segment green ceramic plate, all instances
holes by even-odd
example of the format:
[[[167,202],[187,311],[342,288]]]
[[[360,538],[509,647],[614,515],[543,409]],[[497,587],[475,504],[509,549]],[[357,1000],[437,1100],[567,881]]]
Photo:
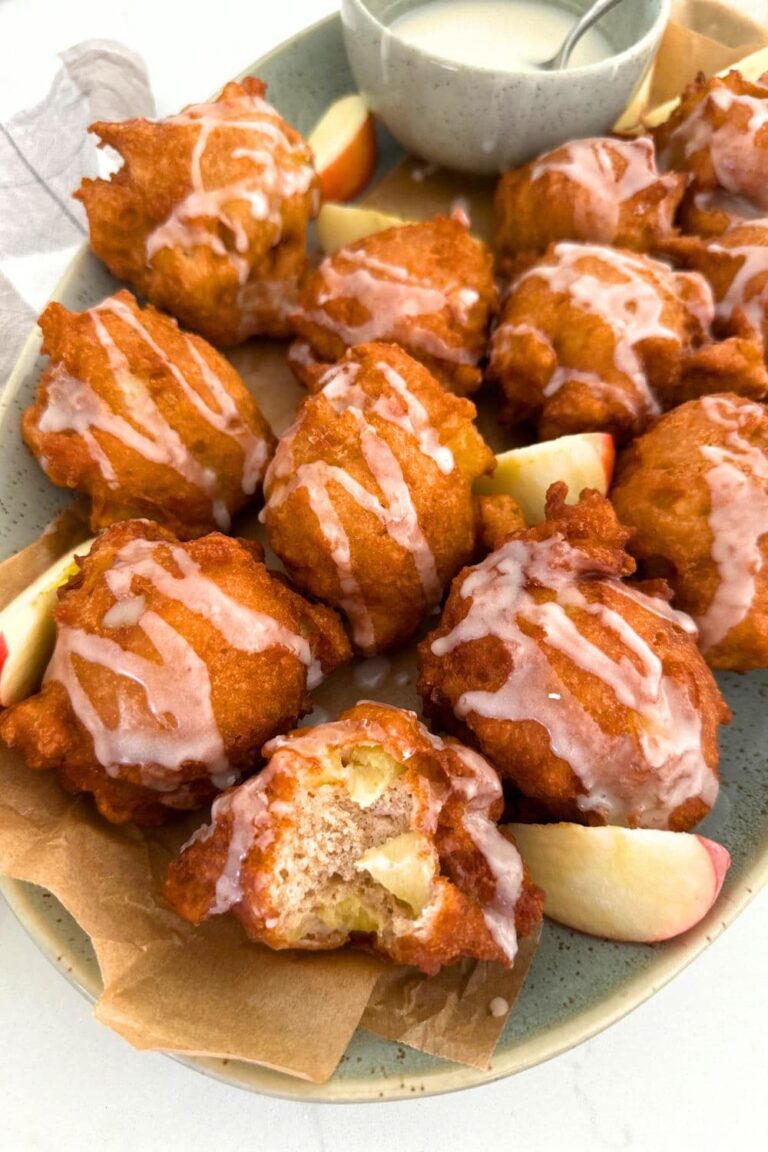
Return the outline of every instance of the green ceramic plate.
[[[624,945],[596,940],[547,923],[531,972],[499,1044],[490,1070],[482,1072],[438,1060],[358,1031],[335,1076],[325,1085],[315,1086],[251,1065],[207,1059],[186,1060],[191,1067],[250,1090],[299,1099],[346,1101],[407,1098],[461,1089],[509,1075],[553,1056],[593,1035],[641,1003],[684,967],[726,927],[765,880],[768,873],[768,775],[765,764],[768,741],[768,674],[723,677],[720,682],[736,717],[722,738],[723,785],[717,806],[700,830],[726,844],[734,862],[717,905],[703,923],[675,941],[653,947]],[[33,540],[69,498],[49,484],[22,444],[18,430],[19,413],[31,399],[39,370],[39,336],[32,335],[0,400],[0,558],[10,554]],[[334,16],[302,32],[248,69],[268,81],[270,98],[285,117],[306,133],[331,101],[354,88],[343,48],[340,20]],[[88,939],[51,895],[31,886],[6,881],[1,885],[8,901],[43,953],[90,998],[99,994],[99,974]],[[93,305],[115,288],[115,283],[86,248],[77,257],[54,295],[73,310]],[[382,165],[392,164],[399,154],[391,139],[383,140]]]

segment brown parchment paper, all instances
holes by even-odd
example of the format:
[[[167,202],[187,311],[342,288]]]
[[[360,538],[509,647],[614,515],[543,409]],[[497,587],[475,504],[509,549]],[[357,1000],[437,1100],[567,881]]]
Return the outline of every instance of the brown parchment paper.
[[[679,95],[681,91],[700,71],[709,76],[733,64],[768,44],[768,32],[757,23],[733,6],[729,6],[717,0],[676,0],[672,10],[672,15],[656,59],[648,101],[649,108],[665,103]]]
[[[162,905],[159,886],[169,858],[207,813],[197,814],[157,831],[110,826],[99,818],[88,798],[67,797],[51,774],[27,771],[15,754],[0,745],[0,873],[47,888],[60,900],[92,940],[105,987],[94,1014],[137,1048],[247,1060],[319,1083],[330,1077],[358,1023],[386,1038],[474,1067],[486,1068],[507,1018],[489,1013],[490,1000],[501,997],[512,1008],[535,952],[539,938],[523,940],[514,970],[470,962],[452,966],[431,979],[352,950],[327,954],[275,953],[249,942],[236,921],[221,916],[194,930]],[[654,76],[652,93],[677,93],[688,73],[717,71],[757,43],[739,15],[719,12],[717,25],[702,10],[724,6],[693,0],[678,8]],[[367,203],[405,218],[419,219],[460,205],[468,211],[475,234],[491,238],[493,182],[457,176],[408,158],[366,196]],[[235,351],[231,356],[278,434],[288,426],[303,393],[285,364],[285,345],[256,341]],[[416,708],[414,647],[394,656],[387,675],[373,686],[353,669],[340,669],[316,693],[315,722],[332,716],[362,697]],[[76,502],[30,548],[0,565],[0,608],[66,551],[89,535],[82,504]],[[245,535],[259,534],[254,514],[243,516],[234,529]],[[495,422],[481,407],[480,423],[485,433]]]

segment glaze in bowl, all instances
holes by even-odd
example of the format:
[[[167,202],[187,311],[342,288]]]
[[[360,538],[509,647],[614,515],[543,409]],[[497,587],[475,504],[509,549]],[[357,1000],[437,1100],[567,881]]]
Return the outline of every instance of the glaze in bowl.
[[[607,14],[600,26],[615,49],[615,55],[592,65],[551,72],[499,71],[453,63],[405,42],[388,26],[396,17],[422,4],[425,0],[341,0],[341,11],[346,47],[355,81],[368,103],[402,146],[415,155],[455,170],[489,175],[515,167],[569,139],[605,134],[620,117],[650,68],[669,17],[671,0],[627,0]],[[591,0],[559,0],[560,4],[578,14],[587,8]]]

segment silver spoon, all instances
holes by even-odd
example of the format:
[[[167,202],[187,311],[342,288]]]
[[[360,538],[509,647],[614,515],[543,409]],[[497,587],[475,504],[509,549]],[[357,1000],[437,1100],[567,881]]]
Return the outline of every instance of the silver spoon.
[[[607,12],[617,5],[622,0],[597,0],[584,13],[570,31],[556,55],[538,66],[540,70],[557,70],[565,68],[572,51],[578,41],[589,28]]]

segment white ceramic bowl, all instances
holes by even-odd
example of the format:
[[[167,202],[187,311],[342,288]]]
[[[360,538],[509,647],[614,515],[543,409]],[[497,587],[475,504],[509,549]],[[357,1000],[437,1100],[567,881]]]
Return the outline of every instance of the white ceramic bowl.
[[[593,65],[553,72],[500,71],[455,64],[403,41],[387,23],[425,0],[342,0],[341,7],[346,47],[356,83],[369,104],[399,142],[411,153],[459,171],[490,174],[508,170],[569,139],[605,134],[622,114],[650,67],[668,20],[672,0],[625,0],[599,23],[616,51],[614,55]],[[586,9],[590,0],[566,0],[565,6],[577,13]]]

